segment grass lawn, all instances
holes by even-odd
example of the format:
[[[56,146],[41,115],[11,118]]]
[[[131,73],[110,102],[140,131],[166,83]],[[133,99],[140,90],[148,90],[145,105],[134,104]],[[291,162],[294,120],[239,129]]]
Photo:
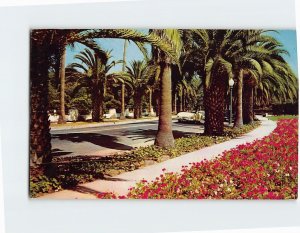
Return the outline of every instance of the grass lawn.
[[[277,121],[281,119],[289,119],[298,118],[298,115],[278,115],[276,116],[268,116],[269,121],[270,120]]]

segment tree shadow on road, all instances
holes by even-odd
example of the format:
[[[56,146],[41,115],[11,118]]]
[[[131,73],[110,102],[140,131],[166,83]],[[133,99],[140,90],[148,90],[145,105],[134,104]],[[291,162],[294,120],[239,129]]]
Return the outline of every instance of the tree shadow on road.
[[[157,130],[149,129],[143,130],[145,129],[140,129],[132,131],[131,131],[127,133],[127,132],[122,133],[122,136],[126,136],[132,140],[137,140],[146,139],[145,142],[148,142],[154,140],[157,132]],[[183,137],[187,137],[189,136],[196,135],[196,133],[189,132],[185,132],[174,130],[173,129],[173,133],[174,139],[175,139]]]
[[[126,145],[123,144],[118,142],[119,139],[115,136],[106,135],[94,133],[69,133],[65,134],[60,134],[52,135],[52,139],[67,140],[75,143],[88,142],[92,143],[101,147],[119,150],[129,150],[133,149],[133,147]]]
[[[72,153],[73,152],[65,151],[61,150],[56,148],[57,149],[52,149],[51,152],[52,156],[56,157],[57,156],[62,156],[67,155]]]

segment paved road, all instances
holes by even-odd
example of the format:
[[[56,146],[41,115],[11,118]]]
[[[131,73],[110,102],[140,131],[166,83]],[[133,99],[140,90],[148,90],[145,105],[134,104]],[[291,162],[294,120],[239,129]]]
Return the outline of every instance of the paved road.
[[[104,156],[118,152],[129,150],[136,147],[144,146],[153,144],[157,129],[158,120],[152,121],[135,123],[131,123],[120,125],[106,126],[102,126],[90,128],[59,130],[51,131],[52,139],[52,152],[55,157],[78,156],[86,155],[87,156]],[[186,124],[175,122],[173,122],[173,134],[175,138],[177,138],[203,132],[203,125]]]

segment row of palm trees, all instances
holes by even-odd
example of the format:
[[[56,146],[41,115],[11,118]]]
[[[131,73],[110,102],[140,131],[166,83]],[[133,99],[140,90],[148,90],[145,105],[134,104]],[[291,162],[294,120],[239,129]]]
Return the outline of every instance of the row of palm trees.
[[[73,93],[79,92],[83,88],[87,88],[91,97],[93,109],[92,120],[96,122],[102,120],[105,96],[107,92],[107,86],[116,86],[117,83],[121,88],[121,107],[125,94],[125,89],[127,89],[127,99],[132,97],[133,101],[134,118],[137,119],[142,117],[142,105],[143,99],[147,94],[148,104],[148,111],[150,114],[153,108],[152,104],[153,92],[155,93],[154,98],[158,103],[159,94],[156,93],[159,91],[158,74],[158,68],[152,64],[147,53],[143,60],[133,60],[126,66],[124,61],[109,61],[111,58],[111,51],[106,51],[98,47],[98,51],[102,51],[102,56],[97,58],[97,54],[89,49],[86,48],[78,54],[74,56],[76,62],[73,63],[67,66],[67,79],[76,80],[75,88],[71,87],[73,89]],[[177,102],[180,104],[178,110],[180,111],[196,109],[194,103],[195,103],[201,90],[201,79],[197,76],[193,76],[189,81],[185,77],[172,81],[172,92],[175,94],[172,96],[173,108],[172,110],[173,114],[177,114]],[[110,69],[115,65],[123,62],[122,68],[122,72],[109,73]],[[99,63],[95,63],[97,59]],[[126,59],[125,54],[123,59]],[[125,39],[125,46],[127,42]],[[177,96],[179,97],[177,101]]]
[[[62,83],[66,74],[77,75],[83,86],[89,87],[93,104],[93,120],[97,121],[101,116],[103,99],[107,82],[113,81],[122,83],[122,114],[124,114],[125,98],[125,88],[127,83],[134,88],[135,115],[139,117],[141,95],[148,91],[149,95],[158,90],[159,94],[159,124],[155,144],[160,147],[171,147],[175,144],[172,132],[172,112],[177,111],[177,98],[181,100],[179,108],[182,109],[185,102],[181,99],[196,96],[195,90],[203,88],[205,115],[205,133],[211,135],[219,135],[223,133],[225,101],[228,90],[228,80],[233,78],[236,82],[236,109],[235,128],[252,122],[254,101],[258,104],[267,104],[274,99],[280,101],[297,99],[297,79],[282,56],[287,53],[279,42],[261,30],[202,30],[154,29],[145,34],[135,30],[99,30],[33,30],[31,34],[31,95],[30,160],[32,165],[51,161],[51,145],[47,112],[48,108],[47,85],[49,68],[54,67]],[[150,43],[152,55],[147,57],[142,61],[134,61],[126,67],[124,61],[109,62],[110,53],[104,50],[95,42],[95,38],[119,38],[135,42],[146,55],[145,43]],[[81,43],[89,47],[75,57],[86,65],[73,63],[64,71],[66,46],[76,42]],[[110,68],[119,62],[123,62],[122,72],[115,74],[107,74]],[[63,101],[64,90],[61,86],[61,101]],[[127,41],[124,45],[125,54]],[[61,111],[63,120],[64,111]]]

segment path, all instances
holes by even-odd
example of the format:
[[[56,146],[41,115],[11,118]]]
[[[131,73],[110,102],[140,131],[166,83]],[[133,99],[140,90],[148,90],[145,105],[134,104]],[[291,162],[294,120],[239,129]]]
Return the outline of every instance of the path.
[[[128,193],[128,189],[136,184],[139,180],[145,179],[149,181],[153,180],[162,173],[162,169],[165,168],[167,172],[176,172],[180,173],[183,165],[190,166],[189,163],[201,161],[205,159],[213,159],[225,150],[229,150],[241,144],[253,142],[254,140],[263,138],[271,133],[276,127],[276,122],[269,120],[266,118],[260,117],[261,122],[261,126],[254,130],[246,134],[231,140],[195,151],[176,158],[130,172],[123,173],[105,180],[99,180],[79,185],[76,189],[80,192],[66,190],[51,194],[46,195],[40,198],[53,199],[94,199],[95,196],[88,193],[99,192],[113,192],[118,195],[124,195]]]

